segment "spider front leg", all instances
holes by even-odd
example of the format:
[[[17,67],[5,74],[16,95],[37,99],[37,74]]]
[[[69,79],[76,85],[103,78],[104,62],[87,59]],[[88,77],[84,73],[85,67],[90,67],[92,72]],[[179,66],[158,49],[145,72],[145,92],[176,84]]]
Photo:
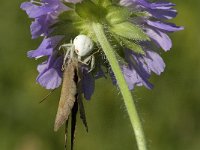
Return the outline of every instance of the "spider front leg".
[[[88,65],[90,64],[90,70],[87,72],[91,72],[95,67],[95,59],[94,55],[90,55],[90,56],[86,58],[82,61],[79,62],[83,62],[81,63]]]
[[[63,71],[65,67],[64,66],[66,62],[67,59],[71,60],[68,58],[73,58],[74,53],[75,49],[73,44],[65,44],[63,45],[58,49],[64,48],[63,49],[67,52],[64,52],[64,57],[62,67],[62,71]]]

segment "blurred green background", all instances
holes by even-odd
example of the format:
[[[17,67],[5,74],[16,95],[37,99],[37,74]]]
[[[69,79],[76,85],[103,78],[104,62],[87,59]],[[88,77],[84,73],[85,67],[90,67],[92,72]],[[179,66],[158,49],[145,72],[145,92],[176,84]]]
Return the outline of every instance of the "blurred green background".
[[[155,87],[152,91],[144,88],[137,88],[133,93],[139,113],[142,119],[144,128],[148,143],[149,150],[200,150],[200,50],[200,0],[185,1],[179,0],[170,0],[175,3],[179,12],[178,16],[174,21],[179,25],[183,25],[186,29],[171,36],[174,44],[172,50],[162,55],[167,65],[165,72],[159,77],[154,75],[151,80]],[[1,0],[0,7],[0,150],[63,150],[64,141],[63,128],[56,133],[53,132],[53,127],[59,96],[59,90],[49,97],[47,101],[41,104],[38,103],[48,92],[34,82],[37,75],[36,66],[39,62],[27,58],[26,55],[27,50],[37,48],[40,40],[31,40],[29,29],[30,21],[22,10],[19,9],[20,3],[24,0]],[[117,90],[112,86],[111,82],[101,79],[96,82],[96,89],[93,97],[91,101],[85,103],[86,110],[89,127],[89,133],[86,133],[82,124],[79,119],[76,137],[75,150],[136,150],[135,140],[126,110],[124,106],[122,98]]]

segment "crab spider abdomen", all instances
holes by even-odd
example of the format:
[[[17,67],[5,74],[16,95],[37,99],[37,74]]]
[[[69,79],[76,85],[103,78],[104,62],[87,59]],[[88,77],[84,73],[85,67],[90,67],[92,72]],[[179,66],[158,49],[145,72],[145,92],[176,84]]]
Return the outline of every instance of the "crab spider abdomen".
[[[83,57],[81,56],[85,56],[91,52],[93,48],[93,42],[90,38],[85,35],[80,35],[76,36],[73,42],[73,43],[75,47],[75,52],[78,54],[76,55]]]

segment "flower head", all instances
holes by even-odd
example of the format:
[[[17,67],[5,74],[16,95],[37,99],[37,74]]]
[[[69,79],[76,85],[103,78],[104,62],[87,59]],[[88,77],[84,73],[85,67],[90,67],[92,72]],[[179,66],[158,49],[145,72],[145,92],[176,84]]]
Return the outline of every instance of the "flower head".
[[[130,90],[134,89],[135,86],[141,86],[143,85],[150,90],[153,86],[149,81],[152,72],[159,75],[164,71],[165,63],[158,53],[158,48],[162,48],[164,51],[168,51],[172,46],[172,42],[168,35],[170,33],[184,29],[176,25],[167,21],[177,16],[177,11],[173,8],[175,4],[168,2],[152,2],[145,0],[125,0],[115,1],[107,0],[103,1],[93,0],[66,0],[62,1],[58,0],[41,0],[41,2],[36,2],[34,1],[22,3],[21,8],[26,11],[26,12],[30,18],[34,19],[31,25],[32,38],[36,38],[40,36],[44,36],[44,39],[38,49],[29,51],[28,53],[28,57],[33,58],[39,58],[44,56],[49,59],[38,66],[38,70],[39,74],[37,78],[37,82],[47,89],[54,89],[60,86],[62,82],[62,72],[61,70],[65,53],[60,51],[59,47],[64,44],[68,43],[79,34],[84,34],[91,38],[95,44],[97,50],[100,48],[98,39],[95,35],[92,24],[96,22],[102,24],[109,40],[115,51],[115,54],[118,59],[121,70]],[[90,99],[94,89],[95,79],[109,75],[110,75],[115,85],[119,85],[117,81],[104,52],[100,50],[100,53],[94,52],[96,61],[94,70],[90,73],[90,65],[81,64],[81,68],[83,76],[82,81],[82,91],[86,99]]]

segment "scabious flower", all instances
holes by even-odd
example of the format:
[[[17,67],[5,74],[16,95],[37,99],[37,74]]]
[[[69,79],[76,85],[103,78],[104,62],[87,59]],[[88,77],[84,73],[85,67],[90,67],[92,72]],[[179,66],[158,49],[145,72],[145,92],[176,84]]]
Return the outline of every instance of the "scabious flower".
[[[161,48],[165,51],[169,51],[172,46],[172,43],[167,33],[178,31],[183,29],[183,27],[179,27],[174,24],[166,22],[168,20],[173,18],[177,15],[177,11],[173,8],[175,4],[168,2],[150,2],[146,0],[121,0],[117,2],[109,0],[102,1],[78,0],[66,0],[62,1],[58,0],[41,0],[41,2],[33,1],[22,3],[21,8],[26,11],[26,12],[31,19],[34,19],[31,25],[31,30],[32,38],[43,36],[44,38],[40,46],[35,50],[28,51],[28,57],[33,58],[39,58],[45,56],[49,59],[38,66],[38,70],[39,74],[37,78],[37,82],[47,89],[54,89],[60,86],[62,81],[62,71],[61,71],[63,56],[58,50],[59,46],[74,38],[76,34],[85,34],[91,37],[98,44],[98,40],[92,35],[94,34],[90,27],[92,21],[96,22],[96,16],[100,21],[109,34],[110,42],[117,42],[116,54],[118,57],[121,70],[130,90],[134,89],[135,86],[144,86],[150,89],[154,86],[148,81],[152,72],[159,75],[164,71],[165,64],[155,48]],[[101,72],[101,77],[105,76],[108,73],[116,86],[117,82],[114,74],[110,68],[109,63],[105,63],[107,58],[101,56],[98,60],[102,61],[96,65],[95,73],[87,73],[88,68],[82,69],[83,75],[83,92],[88,100],[89,100],[94,90],[94,81],[96,77]],[[101,15],[95,10],[95,8],[101,9]],[[100,69],[97,66],[103,66],[107,71]],[[123,50],[118,50],[122,46]],[[122,52],[122,56],[118,54]],[[128,33],[129,35],[124,35]]]

